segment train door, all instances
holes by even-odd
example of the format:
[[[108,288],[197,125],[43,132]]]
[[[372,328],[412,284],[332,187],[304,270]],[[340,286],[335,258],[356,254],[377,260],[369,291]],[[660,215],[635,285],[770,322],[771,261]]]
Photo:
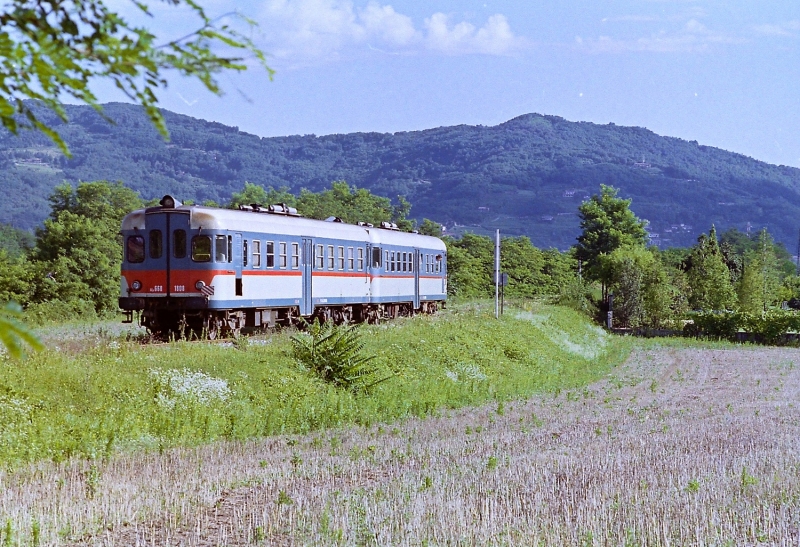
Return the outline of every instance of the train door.
[[[243,249],[242,238],[242,233],[235,233],[233,239],[232,260],[235,272],[235,296],[243,296],[243,284],[242,277],[243,257],[242,253]]]
[[[147,215],[145,239],[146,243],[146,252],[145,261],[148,273],[146,277],[144,291],[153,296],[170,296],[179,295],[187,290],[183,277],[188,274],[182,260],[175,258],[179,249],[175,247],[174,237],[170,235],[179,230],[188,231],[189,223],[189,212],[175,211],[167,212],[157,211]],[[185,259],[185,252],[181,258]]]
[[[168,213],[169,237],[165,237],[167,261],[169,266],[169,274],[170,278],[169,289],[171,296],[182,296],[186,293],[195,292],[194,285],[195,281],[191,279],[192,264],[189,249],[191,236],[190,223],[190,213],[186,212],[174,212]]]
[[[371,296],[371,285],[372,263],[372,245],[367,243],[365,251],[366,252],[365,259],[364,267],[365,273],[365,290],[364,294],[366,298],[365,302],[370,302]]]
[[[311,238],[304,237],[302,240],[301,265],[302,279],[302,296],[300,308],[301,315],[305,316],[309,316],[313,313],[314,309],[312,298],[312,277],[314,257],[313,242]]]
[[[419,309],[420,307],[420,250],[415,248],[413,253],[414,255],[412,265],[414,276],[414,309]]]

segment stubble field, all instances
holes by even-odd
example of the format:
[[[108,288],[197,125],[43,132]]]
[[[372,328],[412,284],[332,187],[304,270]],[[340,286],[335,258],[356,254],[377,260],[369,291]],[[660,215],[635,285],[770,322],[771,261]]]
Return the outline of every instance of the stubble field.
[[[469,409],[446,411],[427,419],[411,419],[395,425],[358,427],[239,443],[218,443],[200,448],[115,456],[103,463],[45,464],[3,476],[2,511],[34,532],[41,518],[60,531],[46,542],[87,545],[790,545],[800,544],[800,366],[800,351],[793,349],[693,348],[645,344],[604,379],[583,389]],[[76,539],[76,528],[102,530]]]

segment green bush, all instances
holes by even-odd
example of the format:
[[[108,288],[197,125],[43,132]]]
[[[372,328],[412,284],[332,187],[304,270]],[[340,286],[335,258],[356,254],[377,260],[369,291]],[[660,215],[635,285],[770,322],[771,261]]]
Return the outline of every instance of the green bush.
[[[751,335],[753,341],[766,344],[777,344],[783,342],[785,334],[800,332],[800,314],[793,311],[773,310],[763,314],[757,314],[745,312],[723,312],[719,313],[707,312],[697,314],[693,316],[693,323],[687,324],[684,330],[687,335],[735,341],[741,332]]]
[[[95,308],[94,302],[88,300],[78,299],[64,301],[60,300],[51,300],[39,303],[30,304],[26,309],[25,318],[27,322],[36,325],[45,325],[51,323],[59,323],[75,321],[83,321],[94,320],[98,318]]]

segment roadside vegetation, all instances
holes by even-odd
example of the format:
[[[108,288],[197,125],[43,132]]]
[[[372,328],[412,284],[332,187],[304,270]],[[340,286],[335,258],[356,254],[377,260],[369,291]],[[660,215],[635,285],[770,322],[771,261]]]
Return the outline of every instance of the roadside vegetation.
[[[71,458],[104,459],[119,451],[158,450],[181,445],[195,445],[221,439],[244,439],[284,433],[300,433],[349,424],[365,425],[439,413],[443,410],[492,401],[498,402],[587,385],[625,359],[628,341],[608,335],[577,312],[561,307],[530,303],[508,309],[500,321],[494,319],[491,302],[455,304],[437,316],[409,318],[382,325],[361,327],[363,348],[359,354],[373,357],[368,364],[378,382],[367,390],[351,390],[327,381],[295,358],[290,332],[220,343],[185,343],[142,345],[138,340],[99,334],[87,340],[80,332],[71,343],[69,333],[61,331],[57,340],[47,340],[48,348],[31,356],[21,364],[6,356],[0,358],[0,419],[4,425],[0,443],[0,463],[6,468],[41,459],[59,461]]]

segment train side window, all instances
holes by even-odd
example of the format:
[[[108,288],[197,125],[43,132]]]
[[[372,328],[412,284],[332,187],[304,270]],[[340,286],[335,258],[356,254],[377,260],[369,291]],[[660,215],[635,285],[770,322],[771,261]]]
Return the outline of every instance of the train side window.
[[[320,270],[324,269],[324,258],[325,260],[324,251],[324,245],[317,245],[316,248],[315,258],[316,268]]]
[[[186,235],[186,231],[181,229],[173,231],[173,256],[176,258],[185,258],[187,251],[186,242],[187,244]]]
[[[353,270],[355,269],[354,260],[354,248],[352,247],[348,247],[347,252],[348,266],[348,270]]]
[[[381,249],[378,247],[374,247],[372,250],[372,268],[381,268]]]
[[[287,268],[287,246],[286,242],[279,242],[279,264],[280,268]]]
[[[245,268],[248,264],[248,240],[243,240],[242,245],[242,264]]]
[[[140,263],[144,261],[145,257],[145,242],[143,236],[129,236],[127,240],[126,249],[126,254],[128,262],[133,263]]]
[[[300,252],[298,243],[292,243],[291,246],[292,249],[291,254],[291,266],[293,270],[299,268],[300,258]]]
[[[390,255],[390,261],[389,259],[390,267],[390,271],[393,271],[392,272],[396,271],[396,261],[395,252],[391,250]]]
[[[425,255],[426,263],[425,265],[426,269],[426,273],[430,273],[430,255],[428,254]]]
[[[261,268],[261,241],[255,239],[252,243],[252,252],[253,268]]]
[[[408,253],[404,252],[402,254],[402,271],[407,273],[408,269]]]
[[[344,270],[345,264],[344,246],[339,246],[338,249],[338,269],[340,270]]]
[[[334,246],[329,244],[328,249],[328,269],[330,270],[334,270],[335,266]]]
[[[274,242],[270,241],[266,241],[266,268],[274,268],[275,264],[275,251]]]
[[[364,267],[364,249],[362,248],[358,248],[357,253],[357,266],[359,271],[363,271]]]
[[[385,252],[385,259],[384,261],[385,265],[384,267],[386,271],[390,271],[391,267],[390,257],[390,253],[387,249]]]
[[[199,235],[192,238],[191,245],[192,260],[195,262],[211,262],[212,248],[211,238],[208,236]]]
[[[215,262],[227,262],[227,237],[224,235],[217,235],[215,238]]]
[[[156,259],[161,258],[163,249],[162,240],[162,232],[159,230],[151,230],[149,234],[149,254],[150,258]]]
[[[414,271],[414,257],[413,253],[409,253],[408,258],[409,271],[412,272]]]
[[[228,262],[231,263],[233,259],[233,249],[232,236],[228,236],[227,238],[227,242],[228,248],[227,250]]]

